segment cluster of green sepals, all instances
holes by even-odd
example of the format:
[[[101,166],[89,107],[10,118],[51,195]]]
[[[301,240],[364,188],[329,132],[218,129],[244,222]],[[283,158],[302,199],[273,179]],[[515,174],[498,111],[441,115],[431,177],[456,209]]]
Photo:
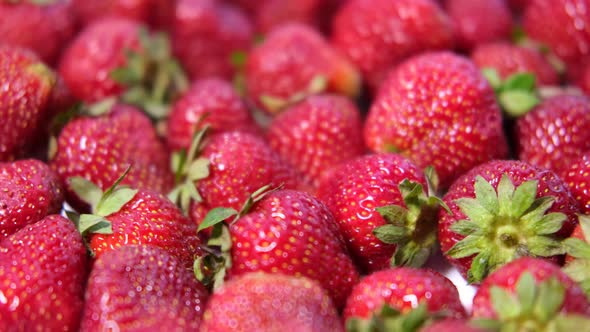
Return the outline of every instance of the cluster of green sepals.
[[[534,75],[529,73],[517,73],[512,75],[503,81],[496,70],[492,68],[484,68],[482,72],[494,90],[499,103],[504,111],[509,115],[513,117],[518,117],[525,114],[541,102],[536,89],[536,79]]]
[[[388,332],[392,331],[407,332],[414,332],[418,331],[429,322],[433,321],[436,318],[444,317],[444,314],[433,314],[429,313],[426,304],[421,303],[414,309],[404,314],[387,304],[383,305],[380,310],[372,314],[370,318],[366,319],[362,319],[353,317],[346,321],[346,330],[349,332]]]
[[[575,258],[574,260],[565,265],[563,269],[572,279],[578,283],[590,298],[590,216],[584,215],[579,215],[579,222],[583,235],[583,239],[573,238],[569,238],[564,241],[565,249],[569,255]]]

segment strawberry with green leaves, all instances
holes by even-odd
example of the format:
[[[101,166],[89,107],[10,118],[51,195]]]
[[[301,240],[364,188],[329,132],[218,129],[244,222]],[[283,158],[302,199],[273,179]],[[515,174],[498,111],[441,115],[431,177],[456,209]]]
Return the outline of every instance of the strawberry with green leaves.
[[[443,199],[451,211],[439,211],[439,240],[442,250],[449,261],[465,275],[470,283],[480,283],[487,275],[509,262],[524,256],[543,257],[551,260],[564,253],[560,240],[570,235],[577,223],[578,205],[565,184],[555,173],[518,161],[499,160],[486,163],[475,168],[460,177],[451,187]]]

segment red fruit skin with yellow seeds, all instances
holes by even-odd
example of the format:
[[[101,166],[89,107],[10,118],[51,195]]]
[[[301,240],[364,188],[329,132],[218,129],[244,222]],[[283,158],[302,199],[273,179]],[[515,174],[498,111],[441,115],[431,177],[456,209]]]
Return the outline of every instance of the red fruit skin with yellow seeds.
[[[178,258],[159,248],[148,245],[144,246],[130,245],[105,254],[95,261],[89,278],[81,327],[82,332],[103,331],[117,327],[122,331],[194,331],[198,330],[208,297],[208,293],[204,286],[198,282],[191,271]]]
[[[367,271],[375,271],[389,267],[391,258],[397,245],[385,244],[373,234],[373,229],[387,224],[384,218],[374,208],[389,205],[395,205],[406,206],[398,187],[401,182],[406,179],[422,184],[426,188],[425,178],[421,170],[409,160],[397,154],[389,153],[361,156],[336,168],[330,175],[323,178],[320,184],[317,197],[325,203],[333,214],[351,254],[358,265]]]
[[[353,0],[347,2],[339,9],[332,23],[332,43],[341,51],[361,70],[364,78],[370,87],[376,91],[391,69],[396,65],[410,56],[430,50],[449,49],[453,47],[453,33],[450,20],[441,8],[432,0],[403,0],[399,1],[381,0]]]
[[[304,277],[293,277],[280,274],[249,273],[230,280],[211,296],[204,314],[200,332],[218,332],[233,331],[238,332],[261,331],[303,331],[326,332],[345,332],[333,303],[322,287],[316,282]]]
[[[0,182],[3,186],[0,190],[0,241],[27,225],[34,223],[51,214],[57,214],[61,211],[64,198],[64,193],[59,178],[47,165],[40,161],[31,159],[12,162],[0,163]]]
[[[366,152],[362,136],[362,122],[360,112],[350,100],[343,96],[331,95],[319,95],[310,97],[286,110],[273,119],[268,130],[268,137],[270,146],[292,165],[305,175],[306,181],[318,188],[320,179],[325,172],[339,164],[359,156]]]
[[[540,167],[551,169],[560,174],[570,167],[573,162],[586,152],[590,151],[590,131],[586,129],[590,127],[590,98],[583,96],[560,95],[545,100],[524,116],[517,120],[515,131],[517,140],[516,150],[519,159]]]
[[[565,183],[568,185],[573,197],[579,202],[581,213],[590,214],[590,152],[586,152],[584,155],[573,161],[567,169],[563,173],[562,177]]]
[[[398,267],[375,272],[366,276],[355,286],[348,299],[343,314],[344,321],[353,318],[369,318],[380,311],[385,304],[405,314],[414,309],[421,303],[426,304],[428,312],[435,313],[444,310],[448,317],[461,318],[466,316],[465,310],[460,301],[459,294],[453,283],[441,274],[431,269],[418,269],[403,267]]]
[[[325,205],[313,196],[304,192],[289,190],[279,190],[269,194],[256,204],[250,212],[235,222],[230,228],[232,243],[232,265],[228,272],[230,278],[250,272],[282,273],[293,276],[304,276],[318,281],[331,297],[337,307],[341,308],[353,286],[358,281],[359,275],[348,253],[333,216]]]
[[[0,240],[0,311],[0,331],[78,331],[80,317],[84,303],[83,298],[87,272],[87,253],[80,234],[71,221],[58,215],[51,215],[22,229],[6,238]]]
[[[479,70],[469,59],[447,52],[436,52],[421,55],[411,58],[396,68],[385,81],[371,107],[364,126],[365,141],[369,148],[376,152],[397,151],[408,157],[420,167],[434,166],[440,178],[441,189],[447,188],[457,177],[477,165],[490,160],[504,158],[507,154],[507,142],[503,132],[501,112],[492,89]]]

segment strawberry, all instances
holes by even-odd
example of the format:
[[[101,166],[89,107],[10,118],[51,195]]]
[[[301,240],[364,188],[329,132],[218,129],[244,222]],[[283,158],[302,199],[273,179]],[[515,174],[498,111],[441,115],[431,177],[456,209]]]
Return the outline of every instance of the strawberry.
[[[36,1],[27,0],[0,1],[0,43],[31,49],[45,62],[51,65],[55,64],[63,49],[75,33],[75,21],[70,2],[66,0]]]
[[[585,152],[590,151],[590,132],[586,129],[590,124],[590,99],[584,96],[560,95],[545,100],[530,112],[517,120],[515,131],[517,142],[516,148],[519,159],[540,167],[551,169],[560,174],[564,171]]]
[[[144,188],[166,193],[172,188],[174,180],[168,169],[168,154],[164,146],[159,140],[148,118],[132,106],[115,105],[109,114],[96,117],[81,117],[70,122],[64,127],[57,140],[57,149],[50,161],[50,166],[60,177],[66,188],[67,200],[73,207],[84,211],[86,205],[80,202],[78,197],[71,189],[67,182],[68,177],[81,176],[98,185],[101,189],[105,189],[112,185],[119,176],[129,165],[133,166],[123,183],[138,188]]]
[[[190,147],[192,139],[197,130],[201,129],[205,126],[209,126],[211,135],[225,131],[242,130],[257,134],[259,130],[244,102],[229,83],[220,79],[212,78],[195,81],[188,91],[179,100],[174,103],[168,120],[167,131],[167,138],[168,146],[175,150],[186,149]]]
[[[564,245],[567,253],[565,260],[566,264],[563,269],[584,291],[590,299],[590,216],[586,215],[579,215],[579,223],[574,230],[569,238],[564,241]]]
[[[0,182],[4,188],[0,192],[0,228],[0,241],[27,225],[34,223],[51,214],[60,213],[64,199],[64,194],[58,176],[51,171],[47,165],[40,161],[31,159],[12,162],[0,162]]]
[[[507,40],[510,36],[512,28],[512,15],[505,0],[446,0],[446,6],[447,12],[452,21],[458,46],[463,49],[468,50],[472,49],[478,45],[484,43],[502,40]]]
[[[286,107],[302,100],[307,96],[323,92],[332,92],[354,97],[358,95],[360,87],[360,75],[352,64],[330,46],[318,32],[309,27],[299,23],[290,23],[279,26],[268,34],[263,42],[252,50],[248,57],[245,69],[247,94],[256,106],[274,115]]]
[[[570,193],[565,183],[553,172],[518,161],[497,160],[489,162],[474,168],[462,176],[452,185],[443,199],[448,206],[451,212],[439,211],[439,241],[447,259],[461,271],[473,283],[479,283],[489,274],[506,263],[523,256],[545,257],[549,258],[563,253],[559,240],[570,235],[577,222],[578,204]]]
[[[173,331],[198,330],[208,296],[207,290],[194,277],[190,270],[186,269],[182,262],[164,250],[156,247],[129,245],[106,253],[96,260],[89,278],[81,327],[82,332],[115,330],[128,331]]]
[[[567,183],[572,194],[578,202],[582,213],[590,214],[590,151],[581,156],[571,162],[569,166],[562,174],[563,181]]]
[[[332,40],[334,45],[351,59],[354,64],[360,69],[366,81],[373,90],[377,89],[385,78],[389,70],[407,57],[429,50],[447,49],[453,47],[453,33],[450,20],[442,10],[434,1],[428,0],[352,0],[346,2],[337,13],[332,24]]]
[[[408,60],[396,68],[383,84],[379,94],[371,106],[364,128],[365,141],[370,149],[377,152],[395,151],[407,156],[422,168],[433,165],[440,177],[441,188],[447,188],[457,177],[473,167],[486,161],[505,157],[507,153],[507,143],[503,132],[501,112],[496,102],[493,90],[474,64],[466,58],[447,52],[438,52],[419,55]]]
[[[258,331],[282,331],[286,330],[297,331],[340,332],[344,331],[336,310],[330,298],[318,283],[305,277],[293,277],[280,274],[250,273],[237,277],[227,283],[211,296],[205,311],[200,331],[205,332],[218,332],[233,331],[237,332]]]
[[[362,125],[360,112],[352,102],[343,96],[329,95],[310,96],[310,97],[286,110],[273,119],[268,130],[268,137],[270,146],[305,175],[306,181],[318,188],[319,180],[325,172],[338,164],[354,158],[363,154],[365,150],[362,135]]]
[[[55,81],[55,74],[48,68],[30,51],[12,46],[0,45],[0,104],[0,116],[2,120],[0,124],[0,161],[12,160],[25,154],[25,152],[37,137],[41,123],[45,116],[47,107]]]
[[[523,257],[504,266],[489,276],[481,285],[473,301],[473,316],[477,318],[485,318],[483,326],[499,328],[516,331],[571,331],[581,326],[588,326],[590,313],[590,303],[583,292],[558,266],[544,260],[527,257]]]
[[[476,327],[468,321],[463,319],[459,319],[447,318],[435,322],[423,328],[420,332],[484,332],[485,330]]]
[[[392,331],[402,330],[401,326],[407,327],[403,331],[416,331],[423,325],[430,315],[442,314],[447,317],[462,318],[466,315],[465,310],[461,304],[458,291],[451,281],[434,270],[402,267],[375,272],[363,278],[353,289],[347,301],[343,316],[349,330],[354,331],[374,331],[364,326],[378,326],[380,321]]]
[[[84,287],[87,273],[87,262],[86,251],[81,236],[70,221],[58,215],[50,215],[35,223],[27,226],[6,238],[0,240],[0,331],[77,331],[83,306]]]

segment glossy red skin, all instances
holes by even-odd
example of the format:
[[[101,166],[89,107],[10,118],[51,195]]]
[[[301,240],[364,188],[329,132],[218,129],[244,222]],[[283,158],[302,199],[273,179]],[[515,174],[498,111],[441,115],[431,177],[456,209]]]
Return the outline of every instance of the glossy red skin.
[[[208,296],[208,292],[203,285],[196,280],[192,271],[185,268],[184,263],[162,249],[151,246],[133,246],[124,247],[101,256],[94,264],[89,278],[81,327],[81,331],[87,332],[108,330],[116,324],[122,331],[159,331],[198,330]]]
[[[43,61],[51,65],[55,64],[64,47],[75,34],[76,24],[71,4],[68,0],[57,0],[52,3],[44,5],[37,5],[23,1],[16,4],[0,3],[0,43],[17,46],[33,50]]]
[[[517,120],[515,131],[517,142],[516,150],[518,158],[531,164],[550,169],[560,174],[568,168],[584,153],[590,151],[590,131],[586,129],[590,127],[590,98],[583,96],[576,96],[562,95],[547,99],[524,116]]]
[[[230,280],[211,296],[204,314],[200,332],[220,332],[233,331],[238,332],[261,331],[303,331],[326,332],[344,332],[344,328],[330,298],[318,283],[307,278],[287,276],[280,274],[250,273]]]
[[[569,167],[562,173],[563,180],[567,183],[572,194],[578,202],[582,213],[586,214],[590,214],[590,152],[586,152],[583,156],[579,157],[571,163]]]
[[[434,52],[413,57],[396,68],[388,77],[371,107],[365,123],[364,132],[365,142],[371,150],[378,152],[391,151],[390,145],[404,155],[410,157],[421,169],[431,165],[435,167],[440,179],[442,189],[446,188],[459,176],[473,167],[489,160],[507,157],[507,145],[502,126],[502,117],[493,90],[475,65],[470,60],[448,52]]]
[[[0,303],[0,331],[77,331],[84,302],[83,297],[87,273],[87,253],[81,237],[72,222],[58,215],[52,215],[28,226],[0,241],[0,293],[3,299]]]
[[[470,325],[468,320],[462,319],[451,319],[447,318],[433,323],[420,330],[422,332],[484,332],[485,330],[480,329]]]
[[[197,79],[217,76],[230,80],[233,76],[236,69],[231,62],[231,57],[234,52],[240,51],[244,52],[249,50],[253,37],[253,29],[249,18],[237,7],[212,0],[178,0],[173,25],[172,39],[175,54],[181,62],[191,79]]]
[[[388,245],[382,242],[374,236],[373,230],[377,227],[387,224],[383,218],[374,208],[389,205],[397,205],[406,206],[397,186],[405,179],[422,184],[426,188],[425,178],[421,170],[407,159],[397,154],[388,153],[386,154],[373,154],[357,158],[334,169],[329,176],[325,176],[319,186],[317,197],[325,203],[333,214],[345,239],[349,250],[358,265],[367,271],[375,271],[389,267],[391,257],[395,251],[396,245]]]
[[[497,318],[497,315],[491,304],[490,294],[490,290],[492,286],[500,287],[513,292],[516,284],[522,274],[526,272],[531,273],[536,281],[539,282],[554,277],[558,279],[560,283],[565,289],[565,297],[560,312],[565,313],[580,314],[586,316],[590,316],[590,304],[582,289],[561,270],[560,267],[550,262],[540,259],[528,257],[524,257],[505,265],[487,277],[480,286],[473,300],[473,309],[472,316],[484,318]]]
[[[174,150],[187,149],[189,148],[196,130],[208,125],[210,135],[226,131],[241,130],[257,134],[260,130],[251,115],[246,105],[230,83],[220,79],[212,78],[195,81],[182,97],[174,103],[168,119],[167,132],[167,145]],[[197,128],[196,123],[202,124]]]
[[[474,184],[477,176],[481,176],[497,190],[498,184],[503,174],[507,174],[516,187],[526,181],[533,180],[538,181],[537,199],[544,196],[553,196],[555,200],[554,204],[548,209],[546,213],[557,212],[564,213],[567,217],[562,227],[555,235],[561,239],[569,236],[578,222],[579,206],[569,190],[566,183],[562,180],[552,171],[533,166],[521,161],[498,160],[489,162],[474,168],[456,180],[442,199],[450,209],[452,216],[442,209],[439,213],[439,240],[442,252],[445,253],[464,237],[450,230],[451,225],[467,218],[454,201],[461,198],[475,198]],[[445,257],[465,275],[471,265],[474,255],[465,258],[457,259],[447,256]]]
[[[235,222],[230,228],[232,243],[232,265],[228,273],[230,278],[250,272],[282,273],[293,276],[304,276],[318,281],[331,297],[338,308],[343,307],[345,301],[354,284],[358,281],[359,275],[348,253],[333,216],[327,207],[312,195],[300,191],[288,190],[280,190],[269,194],[255,205],[250,212]]]
[[[110,113],[99,117],[82,117],[69,122],[62,130],[57,140],[57,153],[50,161],[50,165],[65,185],[67,201],[75,208],[86,210],[88,206],[81,202],[77,195],[73,192],[67,182],[69,177],[80,176],[91,181],[104,190],[111,186],[120,175],[131,165],[130,171],[122,182],[133,187],[149,189],[166,194],[171,190],[174,184],[174,178],[169,169],[168,152],[158,137],[149,119],[142,113],[134,107],[122,105],[116,105]]]
[[[426,304],[429,313],[444,311],[449,317],[458,318],[464,318],[466,314],[460,300],[458,291],[451,281],[436,271],[429,269],[417,269],[405,267],[398,267],[375,272],[366,276],[355,286],[348,299],[343,314],[343,320],[345,321],[351,318],[370,318],[374,313],[378,313],[385,303],[405,315],[422,303]]]
[[[352,0],[346,2],[337,13],[332,24],[332,43],[340,50],[360,69],[365,79],[371,88],[376,90],[385,78],[390,69],[408,57],[429,50],[449,49],[453,47],[453,33],[450,20],[439,6],[432,0],[403,0],[399,1],[381,0]]]
[[[501,78],[505,79],[514,74],[519,73],[530,73],[535,75],[538,84],[543,85],[555,85],[559,84],[559,77],[556,71],[540,52],[531,48],[514,45],[507,42],[492,42],[494,43],[480,44],[475,48],[471,54],[471,58],[479,68],[492,68],[496,69]]]
[[[271,147],[304,175],[307,182],[312,183],[314,188],[318,188],[320,179],[325,172],[341,163],[362,155],[365,151],[362,134],[362,122],[360,112],[354,104],[346,97],[334,95],[318,95],[309,97],[304,101],[289,108],[273,119],[268,130],[268,139]]]
[[[122,18],[104,18],[93,23],[80,32],[76,38],[65,50],[59,66],[59,72],[74,96],[83,101],[90,103],[96,102],[108,97],[120,95],[124,90],[124,86],[112,79],[109,75],[113,70],[126,64],[126,50],[139,50],[139,37],[140,23]]]
[[[64,199],[64,195],[60,180],[54,172],[45,164],[40,161],[31,159],[12,162],[0,163],[0,183],[2,183],[2,190],[0,190],[0,222],[0,241],[27,225],[38,221],[50,214],[58,214],[61,210]]]

